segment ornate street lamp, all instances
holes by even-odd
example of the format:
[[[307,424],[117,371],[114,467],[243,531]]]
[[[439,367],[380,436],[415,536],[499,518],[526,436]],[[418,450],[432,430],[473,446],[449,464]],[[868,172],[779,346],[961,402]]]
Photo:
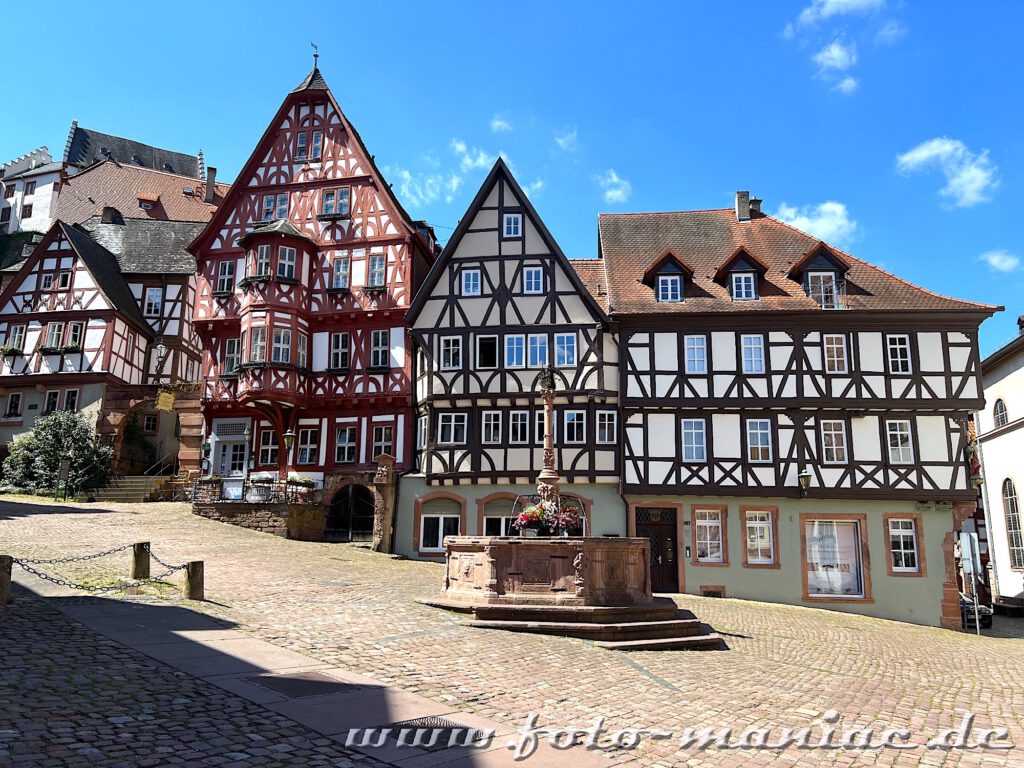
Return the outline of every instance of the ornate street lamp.
[[[168,353],[168,349],[160,338],[155,348],[156,360],[156,366],[158,373],[162,366],[164,361]]]
[[[810,487],[813,476],[809,469],[805,467],[798,475],[798,480],[800,488],[800,496],[805,498]]]
[[[284,433],[283,437],[285,445],[287,451],[291,451],[294,443],[295,438],[295,434],[291,428],[289,427],[287,431]]]

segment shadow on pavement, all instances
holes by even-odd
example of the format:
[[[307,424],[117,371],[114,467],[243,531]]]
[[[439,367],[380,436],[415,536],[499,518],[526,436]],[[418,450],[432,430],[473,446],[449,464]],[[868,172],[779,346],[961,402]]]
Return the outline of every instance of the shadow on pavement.
[[[85,506],[57,504],[45,504],[17,501],[8,498],[0,500],[0,521],[35,515],[66,514],[99,513],[110,513],[116,511],[96,506]]]

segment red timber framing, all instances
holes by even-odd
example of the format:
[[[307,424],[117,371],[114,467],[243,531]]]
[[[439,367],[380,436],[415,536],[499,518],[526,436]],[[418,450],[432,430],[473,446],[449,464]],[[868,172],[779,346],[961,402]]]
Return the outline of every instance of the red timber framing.
[[[304,473],[367,472],[382,449],[396,457],[396,470],[405,469],[412,455],[412,354],[403,319],[415,290],[433,261],[435,246],[430,228],[409,218],[336,101],[316,68],[286,97],[213,219],[190,247],[198,262],[195,328],[202,341],[203,410],[207,435],[216,433],[215,422],[236,419],[251,429],[245,462],[255,470]],[[289,456],[284,435],[289,431],[297,437]]]

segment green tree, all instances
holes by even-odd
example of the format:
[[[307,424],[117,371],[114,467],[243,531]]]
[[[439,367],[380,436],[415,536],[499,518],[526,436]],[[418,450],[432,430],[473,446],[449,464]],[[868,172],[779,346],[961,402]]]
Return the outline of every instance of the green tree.
[[[70,459],[69,491],[73,493],[103,486],[108,481],[113,450],[110,446],[101,444],[95,438],[92,427],[81,412],[56,411],[37,420],[32,432],[17,438],[12,442],[9,456],[4,463],[4,482],[12,486],[37,490],[56,489],[61,459]]]

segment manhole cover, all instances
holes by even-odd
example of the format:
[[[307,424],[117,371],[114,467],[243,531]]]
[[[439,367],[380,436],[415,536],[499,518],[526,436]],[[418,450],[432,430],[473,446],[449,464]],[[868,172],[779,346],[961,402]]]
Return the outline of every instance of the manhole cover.
[[[470,746],[483,740],[484,732],[466,725],[438,716],[425,717],[392,723],[381,727],[392,729],[393,737],[402,745],[414,747],[430,752],[439,751],[454,746]]]
[[[305,672],[292,675],[262,675],[245,678],[246,682],[271,690],[290,698],[302,698],[355,691],[360,689],[360,686],[341,682],[334,678],[319,672]]]

